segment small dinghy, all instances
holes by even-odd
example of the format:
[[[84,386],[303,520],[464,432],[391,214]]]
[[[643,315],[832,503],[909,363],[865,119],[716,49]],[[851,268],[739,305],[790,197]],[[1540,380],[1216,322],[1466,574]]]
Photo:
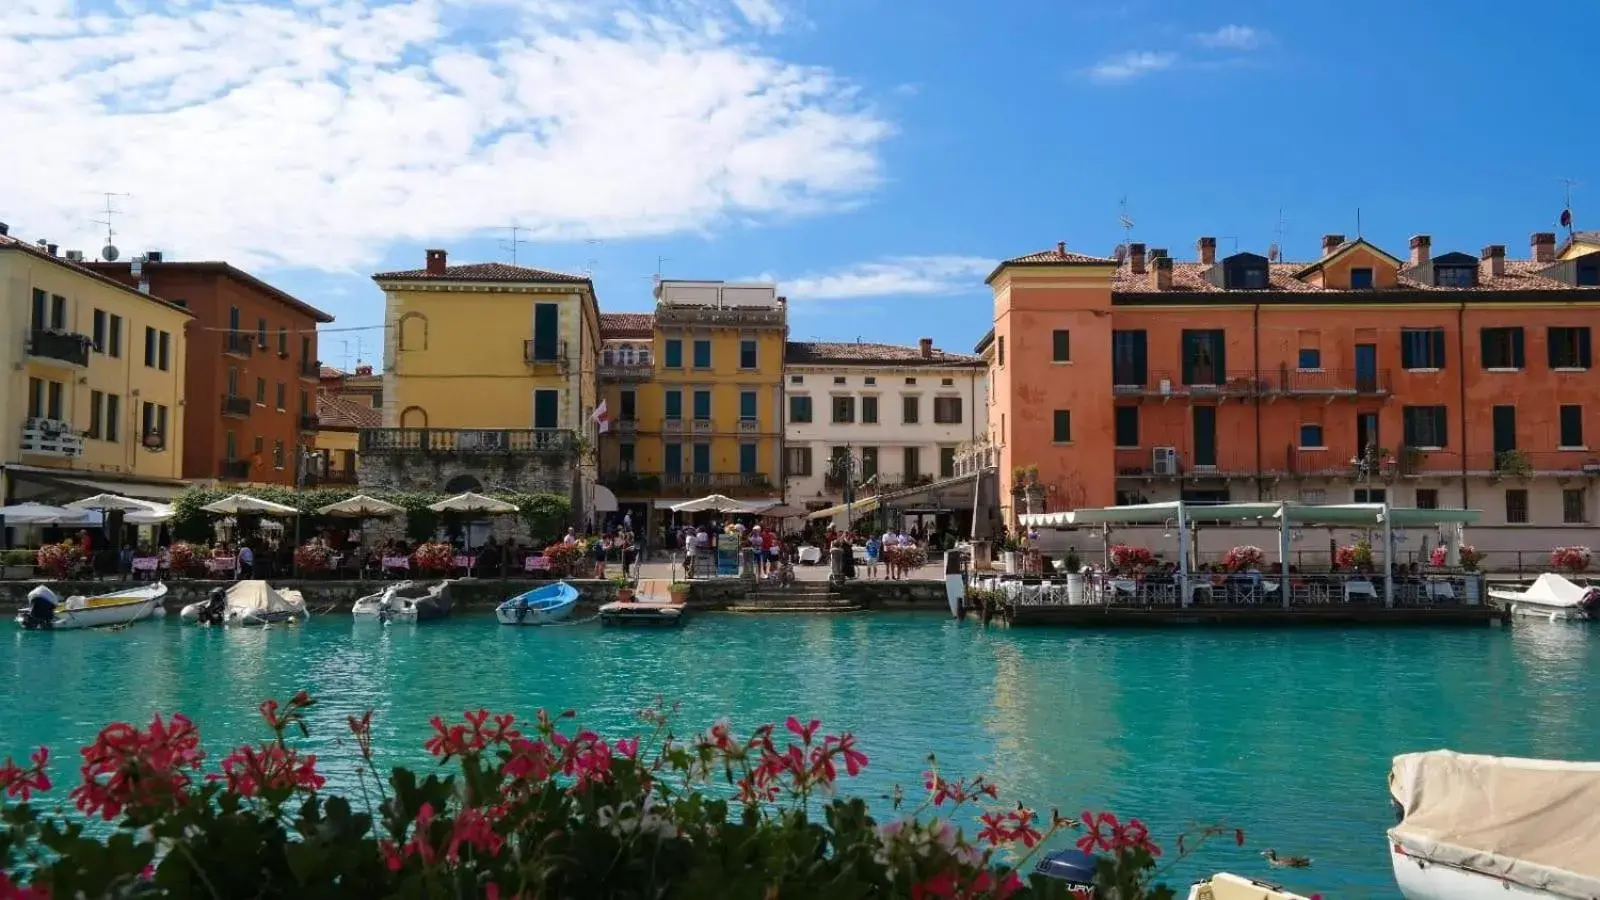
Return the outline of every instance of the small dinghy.
[[[185,606],[181,612],[181,620],[186,623],[256,626],[284,623],[295,624],[310,618],[300,591],[271,588],[266,581],[248,580],[237,582],[219,597],[220,588],[214,590],[208,599]]]
[[[151,585],[90,597],[74,595],[64,601],[48,587],[40,585],[28,593],[29,605],[17,613],[16,622],[26,630],[55,630],[123,626],[165,612],[162,602],[169,589],[160,582]]]
[[[1303,895],[1291,892],[1280,885],[1250,879],[1226,873],[1219,873],[1209,878],[1193,884],[1188,895],[1189,900],[1309,900]]]
[[[1490,597],[1507,604],[1514,615],[1544,618],[1553,621],[1593,619],[1600,616],[1600,589],[1578,585],[1558,574],[1547,573],[1541,574],[1527,590],[1490,589]]]
[[[356,620],[396,621],[411,622],[441,619],[449,614],[452,604],[448,589],[452,582],[448,580],[431,584],[409,581],[401,581],[387,587],[382,591],[359,598],[352,608],[352,615]]]
[[[511,598],[497,607],[496,616],[502,625],[543,625],[557,623],[567,618],[575,607],[579,596],[578,591],[563,580],[558,583],[537,588]]]

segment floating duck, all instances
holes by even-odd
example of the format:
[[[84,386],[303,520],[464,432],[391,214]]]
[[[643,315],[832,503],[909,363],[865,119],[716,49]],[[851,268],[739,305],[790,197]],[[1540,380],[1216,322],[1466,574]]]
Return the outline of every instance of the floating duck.
[[[1312,865],[1312,861],[1309,857],[1291,856],[1280,857],[1274,849],[1269,848],[1261,852],[1271,866],[1279,868],[1307,868]]]

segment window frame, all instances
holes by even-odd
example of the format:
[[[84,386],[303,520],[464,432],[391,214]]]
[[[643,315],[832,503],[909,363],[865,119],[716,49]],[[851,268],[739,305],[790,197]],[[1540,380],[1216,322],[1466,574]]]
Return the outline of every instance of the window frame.
[[[1324,371],[1322,363],[1320,347],[1300,347],[1297,352],[1297,361],[1296,370],[1302,372],[1319,372]],[[1307,354],[1312,354],[1312,361],[1307,364]]]
[[[1569,372],[1586,371],[1592,367],[1591,329],[1586,326],[1547,326],[1547,362],[1552,370]]]
[[[1052,444],[1072,444],[1071,423],[1071,410],[1056,409],[1052,413]]]
[[[1326,431],[1322,422],[1302,422],[1299,427],[1298,440],[1298,450],[1328,450],[1326,442]],[[1308,434],[1310,429],[1314,429],[1315,443],[1307,442]]]
[[[1349,289],[1365,291],[1375,289],[1376,285],[1375,268],[1370,266],[1358,267],[1353,267],[1348,268],[1349,280]],[[1357,285],[1358,273],[1364,273],[1365,284]]]
[[[813,398],[808,394],[790,394],[789,399],[789,422],[797,424],[812,424],[814,420],[814,407]]]
[[[1480,361],[1484,371],[1497,372],[1516,372],[1526,369],[1525,342],[1524,329],[1520,326],[1494,326],[1480,328]]]
[[[964,413],[962,400],[961,396],[950,396],[935,396],[933,402],[933,412],[934,424],[943,425],[956,425],[963,424],[963,417]],[[954,404],[954,417],[949,416],[949,410],[952,403]],[[941,406],[946,411],[941,415]]]
[[[1562,503],[1563,525],[1575,525],[1588,524],[1588,501],[1587,488],[1580,487],[1576,488],[1562,488]],[[1570,502],[1576,497],[1576,504]]]
[[[875,394],[863,394],[860,398],[859,410],[860,418],[860,424],[869,424],[873,425],[880,424],[879,405],[879,397]]]
[[[1053,329],[1052,334],[1052,363],[1071,363],[1070,329]]]
[[[712,370],[714,366],[714,353],[711,339],[693,339],[691,349],[691,367],[696,370]],[[704,348],[704,363],[701,362],[701,352]]]
[[[835,394],[830,397],[830,424],[854,424],[856,415],[855,395],[845,394]]]
[[[1413,328],[1400,328],[1401,367],[1410,372],[1438,372],[1447,368],[1446,329],[1436,326],[1426,326]]]
[[[741,338],[739,348],[739,369],[746,371],[754,371],[759,369],[759,347],[757,339]],[[750,362],[746,364],[746,353],[747,349]]]
[[[1528,524],[1530,521],[1529,494],[1527,490],[1522,488],[1509,488],[1505,490],[1504,501],[1504,512],[1506,524]],[[1518,501],[1514,505],[1513,500]]]
[[[1587,450],[1587,446],[1584,441],[1583,414],[1583,406],[1579,404],[1559,404],[1558,409],[1558,450]],[[1576,437],[1576,441],[1569,441],[1568,437]],[[1569,414],[1576,418],[1569,421]],[[1569,425],[1572,426],[1572,433],[1569,433]]]
[[[1135,405],[1114,406],[1114,449],[1134,450],[1140,448],[1141,428],[1141,417],[1139,413],[1140,407]],[[1132,443],[1125,443],[1123,439],[1127,436],[1127,431],[1131,431]]]
[[[902,425],[920,425],[920,394],[902,394]]]

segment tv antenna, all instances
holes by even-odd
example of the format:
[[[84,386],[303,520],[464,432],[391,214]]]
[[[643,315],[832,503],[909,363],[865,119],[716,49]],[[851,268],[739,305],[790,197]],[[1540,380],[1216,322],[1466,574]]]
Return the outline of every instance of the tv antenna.
[[[1564,205],[1560,223],[1569,229],[1569,238],[1574,231],[1574,218],[1572,214],[1572,203],[1571,198],[1572,188],[1582,183],[1568,177],[1556,180],[1564,186]]]
[[[671,258],[658,255],[657,262],[657,267],[655,275],[656,280],[660,280],[662,276],[664,263],[671,260]]]
[[[1224,240],[1230,240],[1232,243],[1232,249],[1233,253],[1237,254],[1239,240],[1238,236],[1232,236],[1224,235],[1219,237]]]
[[[1362,220],[1360,207],[1356,207],[1356,236],[1358,240],[1362,238]]]
[[[511,255],[511,261],[513,265],[518,265],[518,247],[522,244],[531,242],[518,236],[521,232],[529,230],[514,223],[507,226],[501,226],[499,230],[507,230],[510,234],[509,240],[501,243],[499,248],[509,251]]]
[[[1275,239],[1269,250],[1269,262],[1276,263],[1281,261],[1282,251],[1286,230],[1286,226],[1283,207],[1279,206],[1277,220],[1274,231]]]
[[[1127,196],[1123,195],[1119,202],[1119,213],[1118,220],[1120,225],[1124,231],[1124,244],[1131,240],[1131,233],[1135,224],[1128,213]]]
[[[97,224],[105,225],[106,231],[106,240],[101,252],[101,256],[104,261],[113,262],[117,260],[120,253],[114,242],[115,232],[113,226],[114,216],[120,214],[120,210],[114,208],[113,198],[131,196],[131,194],[119,192],[102,192],[105,202],[103,214],[105,218],[92,220]]]

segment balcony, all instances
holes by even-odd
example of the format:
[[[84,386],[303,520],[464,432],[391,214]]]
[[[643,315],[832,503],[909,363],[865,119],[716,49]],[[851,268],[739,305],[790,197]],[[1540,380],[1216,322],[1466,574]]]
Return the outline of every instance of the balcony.
[[[663,420],[663,432],[670,433],[681,433],[684,429],[684,420],[680,417],[665,417]]]
[[[1513,450],[1496,453],[1489,451],[1468,453],[1466,463],[1467,473],[1474,476],[1490,478],[1494,480],[1517,480],[1535,477],[1600,477],[1600,453],[1581,450],[1563,451],[1535,451]]]
[[[1266,378],[1266,393],[1272,395],[1333,398],[1342,397],[1388,397],[1392,392],[1392,381],[1390,369],[1362,372],[1346,369],[1329,369],[1307,370],[1292,369],[1280,366],[1278,373]]]
[[[702,418],[696,417],[692,423],[692,432],[696,435],[709,435],[714,433],[713,421],[709,418]]]
[[[602,360],[598,370],[598,377],[603,382],[641,382],[650,380],[653,376],[654,368],[650,361],[636,362],[606,361]]]
[[[236,418],[247,418],[251,415],[253,404],[249,397],[231,395],[224,395],[221,401],[221,415]]]
[[[75,459],[83,454],[83,435],[75,430],[67,421],[42,418],[30,418],[23,424],[19,449],[23,456],[62,459]]]
[[[304,380],[312,381],[316,381],[320,380],[321,372],[321,364],[319,360],[307,359],[300,362],[299,367],[299,377]]]
[[[541,343],[531,339],[524,341],[524,361],[535,371],[546,371],[565,372],[569,369],[568,346],[567,341],[563,340],[556,341],[553,347],[540,345]]]
[[[657,474],[643,474],[639,472],[610,470],[600,473],[600,482],[616,494],[636,496],[640,495],[651,496],[659,494],[661,489],[661,476]]]
[[[377,454],[453,454],[476,455],[554,454],[573,452],[577,447],[573,431],[565,429],[439,429],[417,428],[377,428],[361,430],[359,434],[359,452]]]
[[[635,419],[622,419],[615,423],[617,433],[621,436],[626,437],[635,437],[638,431],[638,421]]]
[[[776,490],[766,475],[758,473],[663,473],[660,477],[663,490],[669,493],[699,496],[711,493],[718,493],[733,497],[770,495]]]
[[[230,331],[223,335],[223,352],[228,355],[243,358],[249,358],[253,353],[256,346],[256,336],[242,332]]]
[[[1259,378],[1251,371],[1230,371],[1225,373],[1200,370],[1193,373],[1193,383],[1184,383],[1182,373],[1157,371],[1141,373],[1128,369],[1113,369],[1113,394],[1120,396],[1159,398],[1165,400],[1176,398],[1206,399],[1252,397],[1266,393],[1267,380]]]
[[[655,313],[657,328],[688,327],[714,327],[752,329],[784,329],[786,322],[783,307],[767,306],[699,306],[674,303],[658,303]]]
[[[1119,448],[1114,451],[1114,463],[1117,478],[1139,478],[1147,481],[1164,480],[1190,481],[1208,479],[1228,479],[1256,477],[1260,474],[1253,465],[1224,458],[1223,454],[1218,454],[1218,462],[1210,465],[1196,465],[1192,463],[1192,453],[1189,449],[1173,445],[1158,444],[1137,448]]]
[[[34,329],[30,334],[28,344],[28,355],[39,359],[62,363],[77,367],[87,367],[89,363],[92,339],[85,335],[56,330]]]
[[[242,481],[248,480],[250,471],[250,461],[242,459],[222,459],[219,466],[219,478],[226,480]]]
[[[738,423],[738,431],[742,434],[755,434],[759,432],[759,419],[752,417],[741,417]]]
[[[301,413],[299,416],[299,428],[303,431],[316,431],[320,429],[320,423],[319,416],[314,413]]]

